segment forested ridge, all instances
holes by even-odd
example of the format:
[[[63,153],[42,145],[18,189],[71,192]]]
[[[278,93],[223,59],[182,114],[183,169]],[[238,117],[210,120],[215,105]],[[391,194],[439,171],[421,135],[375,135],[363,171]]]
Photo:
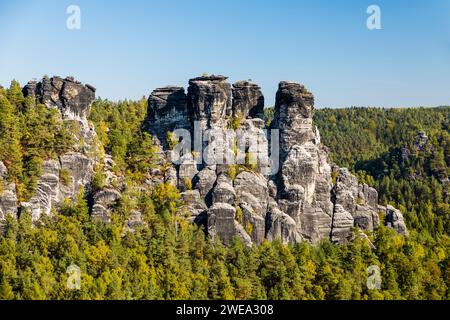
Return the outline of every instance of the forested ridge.
[[[106,224],[89,218],[88,198],[82,192],[75,201],[66,203],[51,217],[44,217],[35,227],[25,211],[18,220],[9,216],[0,236],[0,299],[450,299],[450,251],[449,224],[450,108],[424,109],[377,109],[357,108],[316,110],[315,120],[332,161],[357,173],[360,180],[378,188],[382,202],[398,205],[404,213],[410,232],[407,238],[382,225],[370,237],[375,249],[357,236],[351,244],[338,246],[325,240],[315,246],[305,242],[287,245],[277,241],[247,248],[239,239],[230,247],[205,239],[204,232],[176,214],[182,204],[178,190],[170,184],[160,184],[151,191],[134,191],[156,166],[165,166],[159,163],[149,135],[142,126],[146,113],[146,100],[113,102],[97,99],[93,104],[90,119],[106,152],[113,156],[115,163],[114,172],[127,177],[127,190],[119,202],[112,222]],[[8,179],[16,183],[21,200],[26,200],[35,192],[42,161],[65,152],[73,143],[70,132],[75,129],[68,123],[61,125],[51,116],[54,111],[23,97],[19,83],[13,82],[9,89],[0,89],[0,160],[8,167]],[[80,291],[67,288],[67,266],[77,264],[82,271]],[[122,222],[134,207],[142,213],[145,224],[130,232]],[[367,288],[368,268],[371,264],[381,268],[381,290],[371,290]],[[101,186],[102,178],[99,173],[93,182]]]
[[[381,202],[391,202],[401,208],[409,226],[435,237],[450,234],[450,107],[432,108],[378,109],[372,108],[322,109],[317,111],[315,121],[320,130],[324,144],[329,148],[331,160],[340,166],[348,167],[357,173],[359,179],[378,189]]]

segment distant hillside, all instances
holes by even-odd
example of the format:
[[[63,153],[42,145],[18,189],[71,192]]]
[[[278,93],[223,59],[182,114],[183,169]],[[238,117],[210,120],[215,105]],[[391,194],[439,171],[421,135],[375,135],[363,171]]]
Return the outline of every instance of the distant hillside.
[[[394,109],[367,108],[323,109],[316,110],[314,120],[321,133],[322,142],[329,148],[331,160],[340,166],[346,166],[356,173],[361,180],[378,189],[381,202],[392,202],[402,208],[409,225],[421,231],[426,231],[435,236],[450,232],[450,106],[434,108],[416,108]]]

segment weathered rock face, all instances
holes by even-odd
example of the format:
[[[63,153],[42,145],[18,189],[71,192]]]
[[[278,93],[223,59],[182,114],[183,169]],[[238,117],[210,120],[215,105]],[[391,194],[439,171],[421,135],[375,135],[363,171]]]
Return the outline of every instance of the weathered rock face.
[[[104,222],[110,222],[111,218],[110,213],[116,203],[121,197],[121,193],[114,189],[105,189],[96,193],[94,197],[94,203],[92,209],[92,216]]]
[[[174,128],[178,125],[193,132],[194,122],[198,121],[202,130],[212,130],[215,136],[203,136],[202,147],[214,152],[221,147],[227,152],[236,153],[228,140],[236,141],[238,135],[226,131],[231,127],[230,117],[237,117],[243,120],[239,128],[248,135],[249,144],[245,148],[246,157],[251,155],[258,159],[257,164],[252,170],[239,168],[232,181],[229,171],[229,165],[199,162],[190,155],[185,155],[181,164],[175,166],[176,180],[186,203],[183,209],[191,212],[190,219],[205,226],[210,237],[218,237],[228,245],[235,236],[247,243],[261,244],[264,239],[272,240],[280,237],[284,242],[297,242],[303,240],[314,242],[327,237],[336,242],[341,243],[351,240],[353,227],[371,231],[379,225],[377,191],[365,185],[359,185],[355,177],[345,169],[341,169],[336,185],[333,186],[327,148],[321,144],[319,132],[313,125],[314,97],[304,86],[297,83],[284,81],[280,82],[276,97],[275,116],[270,129],[278,129],[280,145],[279,156],[280,160],[279,171],[274,174],[268,170],[270,163],[266,161],[269,154],[252,148],[252,142],[267,150],[271,140],[264,132],[265,125],[262,119],[264,100],[259,86],[248,81],[239,81],[231,87],[223,76],[203,76],[190,80],[187,97],[188,115],[185,108],[182,89],[156,90],[149,99],[150,110],[168,110],[159,117],[151,112],[149,122],[155,128]],[[167,98],[159,99],[159,95],[173,94],[173,90],[180,94],[176,105],[167,106]],[[400,216],[393,214],[391,223],[394,228],[402,229]],[[227,139],[220,136],[225,133],[232,136]]]
[[[232,112],[234,117],[252,118],[263,117],[264,102],[264,98],[261,91],[259,86],[249,81],[239,81],[233,84],[232,93],[233,98],[232,105]]]
[[[39,102],[44,104],[50,108],[59,108],[64,120],[86,120],[88,115],[90,106],[95,98],[95,88],[89,85],[84,85],[70,77],[64,79],[55,76],[50,78],[45,77],[39,82],[31,81],[24,87],[23,92],[25,96],[35,96]]]
[[[193,222],[196,218],[205,214],[208,208],[205,203],[204,198],[202,198],[198,189],[191,190],[187,190],[182,193],[182,198],[186,205],[182,209],[188,216]]]
[[[266,217],[266,238],[270,241],[277,239],[281,239],[284,243],[296,243],[301,241],[302,237],[298,231],[297,224],[289,215],[280,210],[275,202],[272,202],[269,207]]]
[[[178,187],[181,191],[185,191],[186,189],[190,189],[191,184],[192,186],[192,181],[194,177],[198,172],[197,165],[191,154],[188,154],[183,157],[183,159],[181,163],[178,167]]]
[[[214,240],[217,235],[221,241],[226,244],[231,244],[233,237],[237,235],[235,224],[236,209],[231,204],[218,202],[220,203],[214,203],[208,210],[208,233],[210,237]]]
[[[331,176],[331,168],[328,162],[328,156],[326,150],[320,142],[320,137],[318,131],[312,127],[312,118],[314,111],[314,97],[305,87],[299,84],[290,82],[281,82],[276,96],[275,117],[271,127],[280,131],[280,150],[282,162],[280,172],[276,178],[278,186],[278,202],[280,209],[295,221],[297,236],[314,242],[325,237],[329,236],[332,225],[332,214],[333,206],[329,196],[332,187]]]
[[[358,227],[363,230],[367,230],[371,232],[379,225],[378,194],[376,190],[365,184],[358,184],[356,177],[349,172],[346,168],[340,168],[336,184],[333,189],[334,210],[333,221],[333,227],[331,239],[336,242],[342,243],[348,240],[351,236],[351,227]],[[341,218],[345,216],[345,219]]]
[[[312,119],[314,111],[314,97],[303,85],[293,82],[281,81],[278,90],[276,94],[275,111],[274,119],[271,126],[280,130],[280,147],[285,154],[295,145],[301,145],[313,139],[314,132],[312,124]]]
[[[167,87],[155,89],[151,94],[148,100],[148,124],[151,134],[157,137],[160,143],[166,148],[168,147],[167,138],[167,133],[175,130],[176,129],[190,129],[191,125],[189,116],[189,112],[187,108],[187,97],[185,93],[184,88],[180,87],[169,86]]]
[[[123,177],[117,177],[113,170],[114,162],[110,155],[99,157],[98,142],[93,126],[87,119],[90,106],[95,97],[95,88],[77,82],[73,78],[45,77],[39,82],[31,81],[23,89],[24,95],[35,97],[35,101],[60,111],[60,122],[73,121],[80,124],[80,130],[74,134],[75,144],[71,150],[55,159],[47,159],[43,162],[42,173],[38,180],[36,194],[26,203],[18,203],[15,184],[8,181],[7,168],[0,161],[0,225],[7,215],[28,210],[36,221],[43,215],[50,215],[66,199],[74,200],[82,189],[90,195],[92,217],[107,222],[111,221],[112,210],[125,192],[137,193],[158,183],[167,182],[179,187],[184,203],[179,212],[191,221],[204,226],[209,238],[218,238],[225,244],[231,244],[234,238],[240,238],[247,246],[277,239],[292,243],[306,240],[314,243],[326,237],[337,243],[344,243],[354,238],[353,227],[372,232],[380,223],[379,212],[384,212],[387,225],[401,234],[408,235],[401,211],[390,206],[382,207],[378,205],[378,192],[374,189],[361,183],[345,168],[340,169],[334,186],[326,147],[322,145],[318,130],[313,126],[314,96],[300,83],[281,81],[276,96],[274,119],[270,128],[279,130],[279,150],[268,148],[277,139],[267,134],[263,116],[264,99],[259,86],[248,81],[240,81],[231,86],[226,77],[210,75],[191,79],[186,95],[183,88],[170,86],[154,90],[148,100],[148,112],[147,127],[159,144],[159,152],[164,169],[156,168],[144,186],[127,187]],[[180,163],[166,166],[170,153],[167,133],[180,128],[192,133],[201,128],[203,136],[200,145],[210,149],[204,155],[222,149],[225,158],[244,159],[246,163],[210,163],[193,152],[182,153]],[[125,232],[130,232],[144,222],[139,211],[131,210]],[[105,180],[101,190],[91,189],[95,169],[102,170]],[[278,171],[272,172],[273,164],[269,160],[269,153],[279,155]],[[240,119],[238,131],[230,131],[236,124],[233,117]],[[242,131],[245,137],[244,142],[239,140]],[[360,238],[365,235],[358,231]],[[204,135],[207,129],[211,134]],[[250,159],[257,160],[249,164]]]

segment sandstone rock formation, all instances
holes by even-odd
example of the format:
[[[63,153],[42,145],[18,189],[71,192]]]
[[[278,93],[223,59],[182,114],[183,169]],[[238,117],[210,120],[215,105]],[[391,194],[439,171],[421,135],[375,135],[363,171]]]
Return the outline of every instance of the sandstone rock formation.
[[[276,96],[275,113],[272,129],[280,129],[280,138],[281,170],[275,178],[278,188],[277,202],[281,211],[289,215],[296,223],[295,232],[297,232],[296,238],[308,239],[313,242],[329,236],[331,230],[333,207],[330,197],[330,192],[332,187],[331,178],[331,168],[327,161],[327,151],[321,143],[319,133],[312,125],[312,118],[314,110],[314,96],[303,86],[296,83],[283,81],[279,84],[279,88]]]
[[[94,171],[94,166],[98,159],[95,155],[97,138],[93,125],[88,122],[87,118],[91,104],[95,98],[95,88],[89,85],[84,85],[70,77],[63,79],[59,77],[44,77],[40,82],[30,81],[23,89],[24,95],[34,97],[37,103],[42,103],[48,108],[55,108],[60,112],[60,122],[75,122],[80,130],[74,131],[75,144],[69,152],[60,156],[56,159],[48,159],[43,162],[41,175],[38,180],[36,195],[27,202],[20,204],[21,210],[29,210],[34,220],[38,220],[42,214],[51,215],[53,209],[63,202],[66,198],[73,200],[82,189],[88,191]]]
[[[16,187],[15,183],[8,181],[8,172],[6,167],[3,162],[0,161],[0,223],[6,219],[7,215],[17,215],[18,205],[17,201]]]
[[[191,125],[189,118],[189,113],[187,107],[187,97],[185,93],[184,88],[180,87],[169,86],[167,87],[155,89],[150,96],[148,100],[148,121],[150,125],[150,133],[156,136],[159,141],[166,149],[168,148],[167,133],[181,128],[190,129]]]
[[[62,115],[63,119],[68,120],[86,120],[89,112],[90,105],[95,98],[95,88],[89,85],[84,85],[70,77],[63,79],[59,77],[48,78],[46,75],[40,82],[31,81],[24,87],[23,91],[25,96],[35,96],[39,102],[44,104],[50,108],[58,108]]]
[[[210,75],[212,76],[202,76],[189,80],[188,97],[188,106],[191,118],[191,122],[195,121],[199,121],[202,129],[212,129],[225,128],[226,120],[230,118],[232,114],[231,93],[231,85],[226,81],[227,77]]]
[[[314,242],[327,237],[340,244],[352,239],[352,227],[358,227],[363,230],[372,231],[379,225],[378,196],[376,190],[366,185],[360,185],[347,169],[340,169],[337,181],[333,186],[327,148],[321,144],[319,131],[313,126],[314,96],[303,85],[293,82],[281,81],[277,92],[274,116],[270,130],[279,129],[279,169],[275,174],[267,169],[271,162],[266,160],[270,152],[262,153],[256,150],[257,165],[253,167],[216,163],[210,163],[200,156],[184,155],[181,164],[175,165],[177,174],[175,178],[186,203],[183,209],[189,211],[193,220],[205,226],[206,231],[211,238],[218,237],[228,245],[234,237],[239,237],[247,244],[280,238],[286,242],[297,242],[303,240]],[[248,81],[240,81],[230,86],[226,77],[212,75],[194,78],[189,81],[186,106],[182,88],[156,89],[149,98],[149,132],[161,137],[171,128],[185,128],[195,136],[195,129],[212,130],[213,134],[207,134],[201,138],[202,153],[207,146],[209,152],[214,153],[221,148],[225,149],[224,155],[236,153],[228,142],[236,140],[238,134],[228,131],[233,125],[232,118],[241,118],[240,129],[249,135],[250,144],[244,146],[246,156],[255,152],[251,147],[252,141],[268,150],[272,138],[264,131],[265,127],[262,117],[264,102],[259,86]],[[401,233],[404,225],[401,215],[391,212],[389,225]],[[173,104],[168,104],[168,99],[159,97],[174,94],[178,95]],[[196,138],[191,139],[192,148]],[[223,139],[222,134],[229,136]]]
[[[259,86],[249,81],[238,81],[232,85],[232,91],[233,99],[232,104],[233,116],[237,117],[252,118],[263,117],[264,102],[264,98],[262,94],[261,90]]]
[[[381,224],[379,212],[385,213],[386,225],[407,236],[407,229],[401,212],[391,206],[383,207],[378,204],[377,190],[359,182],[346,168],[331,169],[327,148],[322,144],[318,130],[313,126],[314,96],[302,84],[286,81],[280,82],[276,96],[274,115],[270,128],[266,128],[263,118],[264,99],[259,86],[249,81],[240,81],[230,85],[225,76],[207,75],[191,79],[186,94],[184,88],[171,86],[154,90],[148,98],[148,116],[145,124],[159,148],[160,162],[167,164],[163,173],[157,167],[142,188],[152,188],[156,183],[167,182],[179,187],[184,204],[179,212],[188,219],[202,226],[209,237],[230,244],[235,237],[242,239],[247,246],[277,239],[293,243],[305,240],[314,243],[326,237],[337,243],[349,242],[357,235],[364,238],[364,232],[353,233],[353,227],[370,233]],[[114,160],[100,151],[94,128],[87,118],[91,104],[95,98],[95,88],[76,81],[72,78],[45,77],[40,81],[30,81],[23,89],[24,95],[34,97],[36,102],[59,111],[61,122],[73,121],[79,125],[80,130],[74,134],[76,143],[71,150],[55,159],[45,159],[42,168],[42,173],[38,180],[36,193],[27,203],[18,203],[15,184],[9,181],[7,169],[0,161],[0,224],[8,214],[16,215],[28,209],[35,221],[43,215],[51,215],[66,199],[74,200],[82,189],[89,193],[92,217],[107,222],[111,221],[111,213],[125,190],[124,177],[117,177],[113,172]],[[189,140],[180,140],[195,151],[182,152],[179,162],[170,165],[173,144],[168,135],[177,129],[183,129],[192,135]],[[127,232],[144,222],[139,212],[133,209],[127,222]],[[99,190],[91,189],[95,171],[105,175],[105,185]],[[332,180],[333,171],[338,175],[334,184]]]
[[[400,234],[407,235],[408,231],[402,215],[401,211],[389,205],[386,208],[386,220],[387,226],[391,227],[392,228],[397,232]]]

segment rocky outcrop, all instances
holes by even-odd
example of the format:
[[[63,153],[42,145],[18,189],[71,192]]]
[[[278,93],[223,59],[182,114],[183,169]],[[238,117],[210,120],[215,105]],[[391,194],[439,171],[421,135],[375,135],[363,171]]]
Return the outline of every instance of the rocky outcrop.
[[[11,215],[16,216],[18,208],[18,203],[16,191],[16,187],[15,183],[8,181],[8,171],[4,163],[0,161],[0,225],[6,219],[7,215]]]
[[[248,81],[240,81],[230,86],[225,76],[205,75],[190,80],[187,92],[187,113],[184,103],[183,88],[156,89],[149,99],[149,124],[153,133],[159,135],[179,126],[192,132],[196,129],[209,130],[207,134],[202,136],[201,153],[208,147],[207,156],[222,148],[226,157],[231,154],[237,160],[242,149],[246,159],[252,157],[257,159],[254,165],[211,163],[201,157],[184,154],[180,164],[174,165],[175,179],[186,204],[183,209],[192,220],[204,225],[210,238],[218,237],[228,245],[235,236],[247,243],[260,243],[278,238],[285,242],[297,242],[303,240],[315,242],[328,237],[339,244],[351,240],[353,226],[370,232],[379,225],[378,206],[378,195],[375,189],[359,184],[346,168],[340,170],[336,184],[333,186],[327,148],[321,144],[319,131],[313,126],[314,96],[301,84],[285,81],[280,82],[276,97],[274,116],[270,129],[279,129],[279,169],[275,174],[269,170],[272,163],[267,159],[272,150],[268,151],[273,140],[264,132],[265,126],[262,118],[264,99],[259,86]],[[240,131],[245,132],[247,138],[241,146],[236,132],[226,131],[237,126]],[[401,232],[401,220],[398,214],[393,214],[390,224]],[[168,105],[166,96],[177,93],[178,98]],[[237,124],[233,118],[241,120]],[[254,150],[253,145],[261,147]],[[155,110],[164,110],[158,114]]]
[[[59,110],[61,124],[72,122],[77,124],[77,129],[72,132],[75,142],[70,151],[53,159],[43,160],[41,174],[37,182],[37,190],[35,194],[29,201],[20,203],[19,208],[20,212],[28,211],[35,222],[43,215],[51,215],[53,210],[58,208],[66,199],[73,201],[82,189],[89,193],[95,165],[99,161],[98,142],[93,125],[87,120],[91,104],[95,98],[95,88],[89,85],[85,85],[75,80],[71,77],[64,78],[56,77],[45,77],[40,81],[30,81],[23,89],[24,96],[35,98],[36,103],[42,103],[48,108],[53,108]]]
[[[390,227],[395,230],[398,234],[408,235],[408,231],[402,215],[401,211],[389,205],[386,208],[386,223],[388,227]]]
[[[227,77],[221,76],[210,75],[194,78],[189,80],[188,97],[188,106],[191,117],[191,121],[197,121],[200,123],[200,127],[204,130],[213,128],[214,129],[225,128],[226,124],[226,120],[230,118],[232,114],[231,85],[226,81]]]
[[[121,197],[121,193],[114,189],[105,188],[94,195],[94,203],[92,209],[92,216],[104,222],[111,222],[111,217],[110,213],[116,203]]]
[[[213,242],[217,235],[221,241],[226,244],[231,244],[233,237],[237,235],[235,224],[236,209],[231,204],[218,202],[220,203],[214,203],[208,210],[208,221],[207,223],[208,227],[207,231]]]
[[[234,117],[253,118],[263,118],[264,100],[260,87],[250,81],[239,81],[234,83],[232,87],[232,94],[233,98],[232,105],[233,115]]]
[[[276,96],[275,117],[272,123],[272,129],[280,129],[280,144],[281,170],[275,179],[278,186],[278,193],[277,198],[280,209],[294,220],[296,224],[295,231],[299,234],[295,237],[315,242],[325,237],[329,236],[332,225],[333,204],[330,199],[330,192],[332,188],[331,175],[331,168],[327,160],[327,151],[320,141],[320,136],[318,132],[312,125],[312,118],[314,111],[314,97],[304,86],[291,82],[281,82]]]
[[[260,174],[249,171],[244,171],[238,174],[234,182],[234,189],[236,190],[237,198],[237,204],[242,213],[241,222],[253,242],[259,244],[263,242],[266,233],[265,224],[269,199],[269,192],[266,178]]]
[[[316,130],[313,129],[312,123],[312,119],[314,111],[314,97],[303,85],[293,82],[281,81],[276,96],[274,119],[271,126],[280,130],[280,145],[282,153],[285,155],[289,152],[291,148],[297,145],[302,145],[319,137],[315,136]]]
[[[73,201],[81,190],[89,192],[91,180],[94,173],[94,161],[81,153],[72,152],[60,156],[58,160],[45,160],[42,166],[42,173],[38,180],[36,194],[27,202],[21,203],[22,209],[29,211],[34,221],[37,221],[43,214],[48,215],[52,215],[52,209],[55,209],[67,199]]]

